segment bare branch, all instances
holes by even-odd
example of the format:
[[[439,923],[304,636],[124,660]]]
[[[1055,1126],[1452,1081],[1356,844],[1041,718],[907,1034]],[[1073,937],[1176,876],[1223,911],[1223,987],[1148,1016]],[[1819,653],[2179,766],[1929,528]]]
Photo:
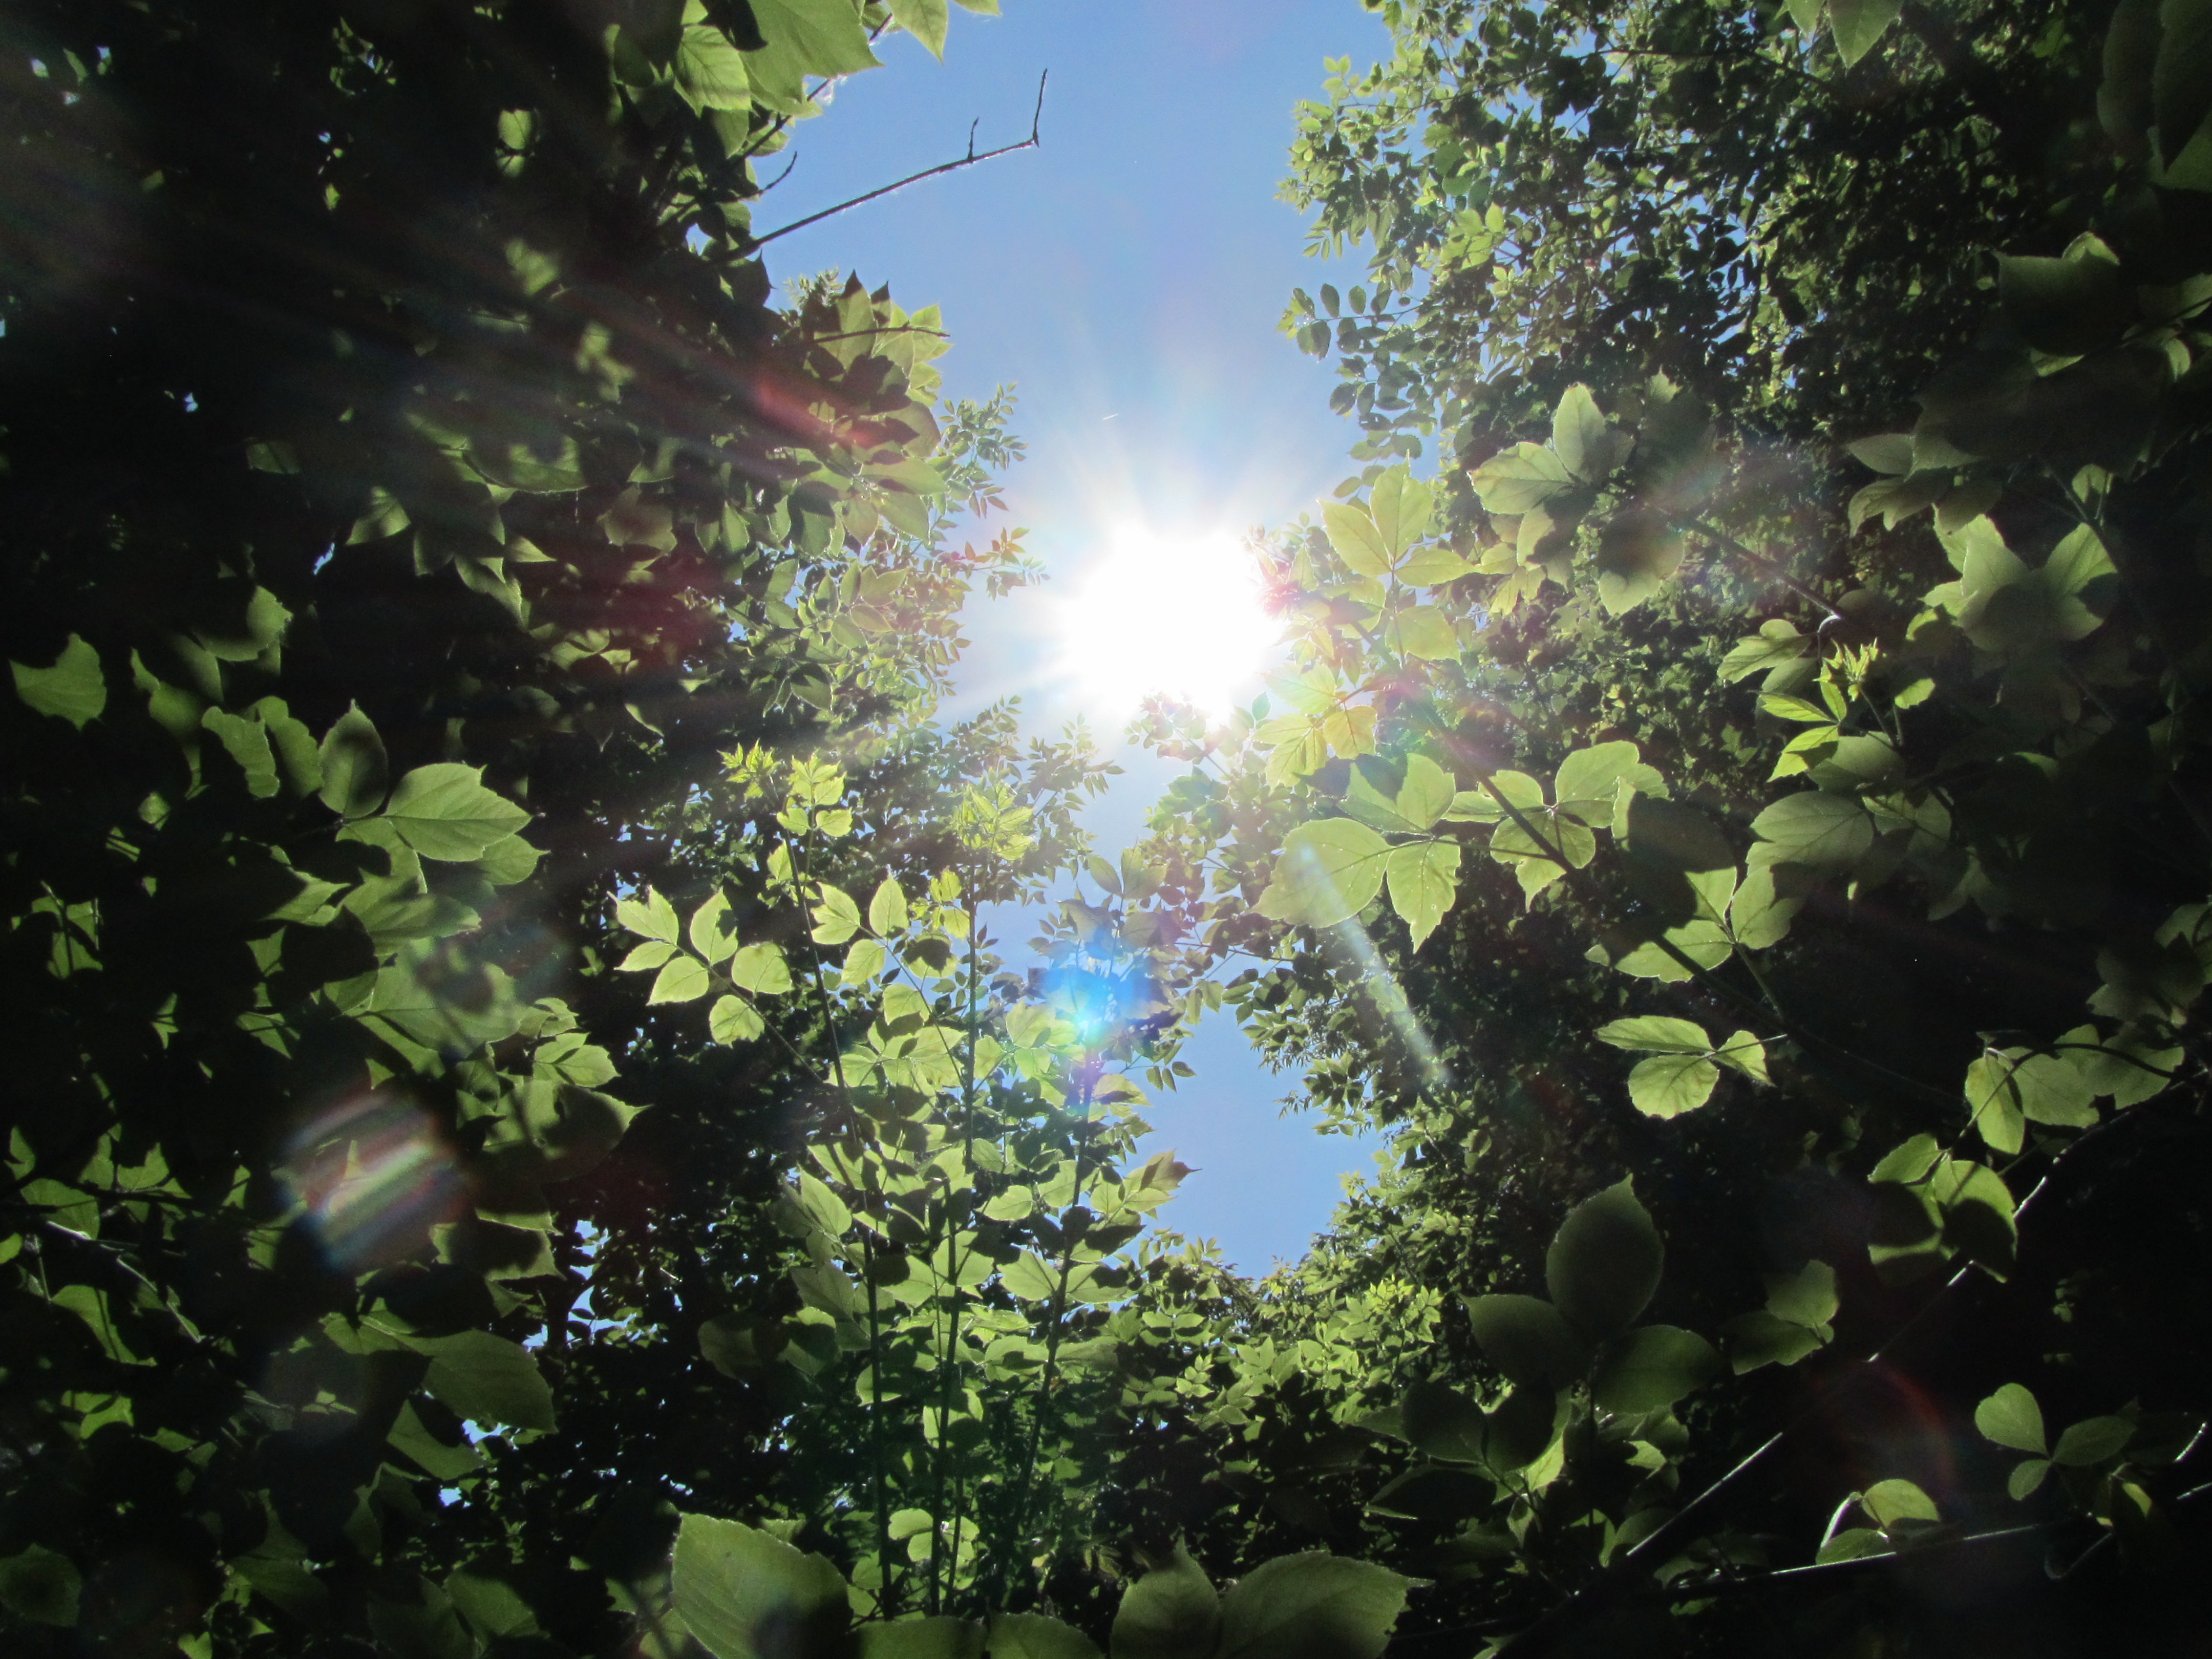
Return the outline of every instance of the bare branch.
[[[979,154],[975,150],[973,125],[967,152],[963,156],[931,167],[817,212],[760,237],[747,237],[744,246],[748,253],[781,237],[926,179],[1022,150],[1041,147],[1041,114],[1048,70],[1041,76],[1031,131],[1025,140]]]

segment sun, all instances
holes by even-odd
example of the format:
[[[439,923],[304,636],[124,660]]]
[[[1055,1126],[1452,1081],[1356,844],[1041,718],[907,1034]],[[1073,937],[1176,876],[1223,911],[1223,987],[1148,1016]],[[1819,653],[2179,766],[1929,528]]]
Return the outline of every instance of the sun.
[[[1259,688],[1261,674],[1284,630],[1263,604],[1257,561],[1238,537],[1226,532],[1177,535],[1132,525],[1114,532],[1100,556],[1060,605],[1060,668],[1087,711],[1109,720],[1126,718],[1149,696],[1161,695],[1187,702],[1209,715],[1224,716]]]

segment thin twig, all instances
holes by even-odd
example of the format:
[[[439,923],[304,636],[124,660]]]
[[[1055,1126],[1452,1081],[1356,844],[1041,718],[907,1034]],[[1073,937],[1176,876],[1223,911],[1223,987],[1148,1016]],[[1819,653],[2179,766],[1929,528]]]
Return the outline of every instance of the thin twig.
[[[1048,70],[1041,77],[1031,132],[1025,140],[979,154],[975,150],[973,127],[967,155],[921,171],[802,218],[761,237],[746,236],[744,248],[749,253],[779,238],[927,179],[1025,149],[1041,147],[1041,116]]]

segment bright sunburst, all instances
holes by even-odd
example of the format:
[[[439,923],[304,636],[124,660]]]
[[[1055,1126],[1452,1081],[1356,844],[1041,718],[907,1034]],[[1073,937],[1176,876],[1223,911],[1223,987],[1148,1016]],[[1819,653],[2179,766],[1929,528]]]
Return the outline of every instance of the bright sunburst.
[[[1261,672],[1283,627],[1263,606],[1257,565],[1251,552],[1231,533],[1176,536],[1130,525],[1114,533],[1105,553],[1061,608],[1061,662],[1090,712],[1106,720],[1126,717],[1146,696],[1164,695],[1188,702],[1208,714],[1221,716],[1259,689]]]

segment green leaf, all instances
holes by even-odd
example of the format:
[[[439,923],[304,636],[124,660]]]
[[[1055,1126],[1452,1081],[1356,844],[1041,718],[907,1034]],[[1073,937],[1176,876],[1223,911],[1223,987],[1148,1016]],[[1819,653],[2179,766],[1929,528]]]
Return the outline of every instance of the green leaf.
[[[1457,842],[1440,841],[1405,844],[1389,850],[1385,866],[1391,907],[1408,927],[1413,949],[1417,952],[1455,901],[1461,849]]]
[[[1645,1115],[1662,1119],[1671,1118],[1701,1107],[1708,1102],[1719,1077],[1717,1067],[1705,1055],[1665,1054],[1647,1059],[1632,1068],[1627,1085],[1632,1102]]]
[[[896,877],[886,875],[871,899],[868,915],[868,925],[871,932],[881,939],[905,928],[908,921],[908,906]]]
[[[1553,797],[1560,811],[1571,814],[1593,829],[1626,829],[1616,816],[1621,785],[1641,795],[1656,797],[1668,794],[1666,781],[1656,769],[1643,763],[1636,744],[1619,739],[1571,753],[1561,764],[1553,781]]]
[[[672,62],[676,89],[694,111],[720,110],[737,112],[749,110],[753,99],[744,54],[720,30],[708,25],[692,24],[684,27]]]
[[[1847,67],[1856,64],[1894,21],[1901,10],[1901,0],[1829,0],[1830,29]]]
[[[1686,550],[1682,538],[1662,513],[1632,508],[1615,514],[1601,531],[1596,560],[1599,598],[1609,614],[1621,616],[1656,595],[1680,568]]]
[[[2064,1467],[2084,1468],[2099,1465],[2121,1455],[2134,1435],[2136,1425],[2131,1419],[2118,1416],[2100,1416],[2075,1423],[2063,1431],[2050,1455],[2052,1462]]]
[[[688,954],[680,953],[672,957],[660,969],[647,997],[648,1005],[690,1002],[707,994],[710,985],[708,966]]]
[[[511,836],[491,844],[475,863],[475,868],[492,886],[516,885],[532,876],[544,856],[543,851],[518,836]]]
[[[1692,1021],[1668,1017],[1643,1016],[1614,1020],[1593,1034],[1601,1041],[1615,1047],[1637,1052],[1704,1055],[1711,1052],[1713,1045],[1703,1029]]]
[[[692,948],[709,964],[720,963],[737,949],[736,928],[730,918],[727,896],[719,889],[693,913],[686,933]]]
[[[265,727],[258,721],[212,707],[202,714],[203,727],[215,734],[244,774],[248,793],[256,799],[269,799],[278,793],[279,787],[276,763]]]
[[[1571,486],[1568,471],[1560,457],[1548,447],[1523,441],[1487,460],[1474,471],[1470,478],[1487,513],[1512,517],[1531,512]]]
[[[1753,849],[1754,860],[1792,863],[1822,872],[1848,869],[1873,846],[1874,822],[1856,797],[1812,791],[1787,796],[1768,806],[1753,820],[1752,830],[1763,844]]]
[[[1924,1133],[1916,1135],[1895,1147],[1881,1159],[1869,1174],[1869,1180],[1877,1182],[1910,1183],[1919,1181],[1933,1168],[1942,1155],[1940,1145],[1932,1134]]]
[[[1623,828],[1625,847],[1636,861],[1655,868],[1686,873],[1735,869],[1735,854],[1727,837],[1710,817],[1692,805],[1639,793],[1628,798]]]
[[[841,983],[848,988],[866,983],[882,972],[886,960],[884,946],[874,939],[862,938],[854,940],[849,947],[841,970]]]
[[[811,937],[814,943],[833,945],[844,943],[860,931],[861,926],[860,913],[855,902],[840,889],[824,883],[819,884],[819,899],[812,908],[813,927]]]
[[[757,1010],[743,998],[733,994],[724,994],[710,1008],[708,1019],[710,1037],[719,1044],[728,1045],[757,1039],[765,1030],[764,1020]]]
[[[409,1346],[431,1357],[422,1386],[433,1397],[465,1420],[522,1429],[552,1430],[556,1425],[552,1393],[530,1353],[514,1342],[483,1331],[468,1331],[447,1337],[406,1339]]]
[[[1810,667],[1814,641],[1787,622],[1777,618],[1762,624],[1759,634],[1741,639],[1723,658],[1719,672],[1722,682],[1733,684],[1754,674],[1790,670],[1802,664]],[[1767,683],[1769,690],[1776,690],[1776,682],[1771,678]]]
[[[2151,76],[2152,109],[2161,157],[2169,166],[2177,160],[2212,111],[2212,4],[2204,0],[2166,0],[2158,8],[2163,29]]]
[[[1592,1394],[1599,1407],[1619,1416],[1636,1416],[1668,1407],[1718,1376],[1723,1367],[1719,1355],[1707,1340],[1692,1332],[1656,1324],[1638,1328],[1620,1343],[1600,1367]]]
[[[1630,444],[1628,435],[1608,426],[1587,386],[1577,383],[1569,388],[1554,411],[1553,424],[1553,448],[1567,471],[1583,483],[1601,483],[1626,457]]]
[[[946,1616],[929,1616],[864,1624],[859,1632],[858,1659],[981,1659],[985,1627],[981,1622]]]
[[[384,800],[389,769],[385,748],[372,720],[355,704],[331,726],[319,744],[319,762],[322,778],[319,795],[324,805],[343,817],[353,820],[374,814]]]
[[[800,114],[809,108],[805,82],[810,76],[833,78],[879,65],[851,0],[750,0],[750,9],[765,43],[763,49],[746,53],[747,67],[757,100],[782,114]]]
[[[1723,1345],[1733,1372],[1740,1376],[1770,1364],[1793,1364],[1821,1348],[1824,1340],[1817,1332],[1765,1310],[1739,1316],[1723,1327]]]
[[[1413,552],[1395,571],[1398,580],[1408,586],[1442,586],[1474,573],[1475,568],[1446,545],[1436,544]]]
[[[1626,1179],[1574,1206],[1556,1234],[1547,1255],[1547,1278],[1553,1301],[1575,1329],[1590,1340],[1608,1340],[1630,1327],[1655,1295],[1663,1269],[1664,1247],[1647,1211],[1634,1194],[1631,1180]]]
[[[1380,1659],[1405,1601],[1410,1581],[1376,1564],[1316,1552],[1269,1559],[1243,1576],[1221,1600],[1218,1659]]]
[[[37,712],[68,720],[79,730],[103,712],[106,699],[106,687],[97,649],[72,632],[53,665],[42,668],[9,662],[18,698]]]
[[[1565,1388],[1580,1380],[1589,1364],[1589,1349],[1571,1331],[1557,1308],[1548,1301],[1525,1295],[1492,1294],[1464,1299],[1474,1334],[1494,1366],[1512,1382],[1530,1387]]]
[[[949,26],[949,8],[945,0],[888,0],[894,19],[941,61]]]
[[[1396,795],[1394,806],[1400,816],[1417,831],[1431,828],[1450,807],[1457,793],[1451,775],[1427,757],[1417,754],[1407,759],[1402,784]]]
[[[1765,949],[1785,937],[1805,896],[1796,890],[1804,880],[1786,881],[1778,873],[1779,866],[1769,863],[1752,862],[1729,902],[1727,915],[1729,930],[1735,941],[1747,949]]]
[[[2030,1390],[2020,1383],[2007,1383],[1980,1402],[1974,1413],[1975,1426],[1985,1438],[2008,1449],[2040,1455],[2048,1450],[2045,1426],[2039,1402]]]
[[[381,816],[421,857],[466,863],[480,857],[493,844],[521,830],[532,815],[481,784],[479,769],[446,762],[415,769],[400,778]]]
[[[642,900],[625,898],[617,902],[616,912],[617,924],[649,939],[675,944],[679,937],[679,923],[676,912],[664,896],[647,889]]]
[[[1450,661],[1458,659],[1461,650],[1458,635],[1448,614],[1441,608],[1431,605],[1416,605],[1395,612],[1388,625],[1386,644],[1402,656],[1429,661]]]
[[[672,1565],[672,1604],[678,1618],[714,1659],[830,1659],[842,1648],[850,1620],[848,1585],[831,1563],[741,1523],[686,1514],[680,1524]]]
[[[2050,1459],[2033,1457],[2021,1461],[2008,1475],[2007,1493],[2015,1501],[2024,1501],[2039,1489],[2052,1467]]]
[[[1777,1316],[1809,1328],[1825,1327],[1834,1316],[1839,1306],[1834,1268],[1816,1258],[1795,1274],[1769,1273],[1764,1276],[1768,1288],[1767,1310]]]
[[[1110,1630],[1110,1659],[1213,1659],[1221,1630],[1221,1607],[1210,1581],[1179,1542],[1170,1564],[1141,1575],[1125,1592]]]
[[[487,1640],[527,1638],[541,1633],[535,1614],[515,1588],[503,1579],[481,1572],[457,1571],[447,1577],[442,1587],[449,1599],[476,1631]]]
[[[1740,1029],[1733,1032],[1715,1050],[1712,1056],[1717,1062],[1736,1071],[1763,1085],[1771,1086],[1764,1042],[1750,1031]]]
[[[1905,476],[1914,471],[1913,439],[1910,433],[1896,433],[1868,437],[1849,442],[1844,447],[1856,459],[1875,472],[1891,476]]]
[[[1412,478],[1409,467],[1401,463],[1387,470],[1376,482],[1370,493],[1370,509],[1389,564],[1394,568],[1428,527],[1434,501],[1429,486]]]
[[[777,995],[789,993],[793,984],[783,951],[775,944],[762,942],[745,946],[735,953],[726,970],[732,983],[741,989],[756,994]]]
[[[1899,1478],[1881,1481],[1868,1488],[1859,1499],[1860,1506],[1887,1531],[1901,1521],[1910,1520],[1933,1522],[1940,1521],[1940,1514],[1933,1500],[1917,1484]]]
[[[1383,535],[1367,509],[1355,503],[1330,502],[1324,505],[1322,515],[1330,544],[1348,567],[1358,574],[1379,578],[1388,574],[1391,562],[1390,550]]]
[[[1036,1613],[1000,1613],[992,1616],[988,1630],[985,1646],[990,1659],[1102,1659],[1099,1650],[1088,1636],[1056,1619]]]
[[[1257,907],[1261,914],[1273,920],[1318,927],[1332,926],[1356,915],[1378,895],[1383,882],[1389,848],[1374,830],[1349,818],[1331,818],[1303,823],[1289,832],[1272,878]]]
[[[14,1555],[0,1559],[0,1606],[23,1620],[58,1626],[71,1626],[77,1624],[82,1582],[75,1565],[68,1558],[33,1543]]]

